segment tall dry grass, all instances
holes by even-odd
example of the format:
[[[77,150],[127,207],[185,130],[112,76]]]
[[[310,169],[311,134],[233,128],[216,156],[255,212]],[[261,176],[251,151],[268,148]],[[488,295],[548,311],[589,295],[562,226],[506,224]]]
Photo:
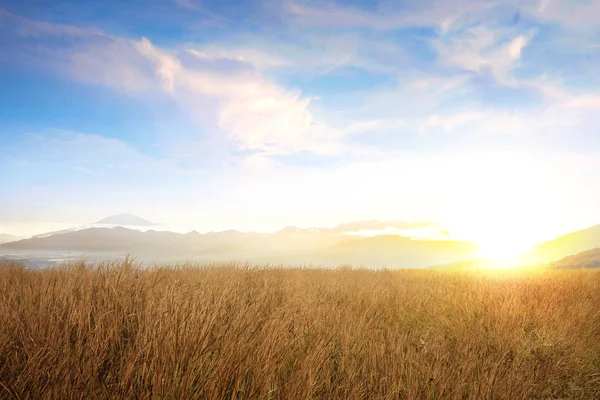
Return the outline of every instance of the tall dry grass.
[[[35,399],[99,398],[240,399],[368,399],[511,399],[600,398],[600,274],[582,271],[555,271],[506,276],[424,271],[317,270],[301,269],[247,269],[230,266],[202,268],[158,268],[145,270],[126,263],[93,267],[81,264],[34,272],[10,263],[0,267],[0,398]]]

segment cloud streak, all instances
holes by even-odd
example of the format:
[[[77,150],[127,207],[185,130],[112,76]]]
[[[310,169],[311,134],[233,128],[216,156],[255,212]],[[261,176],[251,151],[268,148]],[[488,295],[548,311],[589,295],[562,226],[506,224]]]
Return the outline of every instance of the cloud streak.
[[[294,0],[285,0],[285,8],[298,24],[313,26],[355,28],[367,28],[379,30],[390,30],[410,27],[429,26],[439,26],[445,31],[456,20],[467,14],[476,14],[491,9],[499,2],[492,2],[461,0],[458,4],[444,1],[432,0],[415,3],[402,2],[401,7],[407,7],[403,10],[381,10],[377,12],[369,12],[358,9],[330,3],[319,2],[304,4]]]
[[[172,97],[199,123],[199,131],[209,135],[220,134],[236,143],[238,150],[258,151],[267,155],[277,155],[307,152],[325,155],[338,153],[341,146],[341,133],[323,123],[316,121],[310,110],[311,99],[296,92],[284,89],[264,78],[258,70],[246,71],[242,66],[247,63],[244,59],[216,58],[195,51],[171,52],[158,48],[147,38],[133,40],[104,34],[97,31],[44,23],[12,17],[17,22],[19,34],[29,37],[34,31],[36,35],[64,35],[73,40],[69,48],[62,48],[56,53],[54,63],[74,77],[88,83],[103,85],[128,92],[156,90]],[[226,60],[231,68],[224,70],[215,69],[218,65],[201,64],[207,59],[217,62]],[[94,36],[103,39],[87,41]]]

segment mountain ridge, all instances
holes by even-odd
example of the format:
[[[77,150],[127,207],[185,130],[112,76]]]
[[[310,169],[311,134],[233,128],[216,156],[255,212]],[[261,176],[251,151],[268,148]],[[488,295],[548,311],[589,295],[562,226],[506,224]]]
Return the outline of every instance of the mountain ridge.
[[[400,234],[385,234],[385,229],[374,235],[360,235],[355,231],[393,226],[431,227],[431,223],[382,222],[373,220],[341,224],[332,228],[298,228],[291,225],[273,233],[245,232],[235,230],[201,233],[194,230],[186,233],[180,233],[150,229],[145,231],[119,225],[111,227],[88,226],[64,230],[0,244],[0,250],[67,252],[114,254],[134,253],[150,259],[229,259],[263,261],[285,264],[310,262],[319,265],[350,264],[354,265],[391,266],[404,268],[427,267],[434,269],[461,268],[481,268],[490,263],[479,258],[476,245],[471,242],[441,239],[418,239]],[[562,261],[566,256],[573,256],[600,246],[600,224],[566,234],[533,247],[526,265],[544,264],[569,265],[575,261],[590,265],[596,262],[593,253]]]
[[[119,254],[132,253],[152,259],[180,259],[187,258],[220,259],[225,258],[242,260],[271,261],[282,264],[312,262],[319,264],[334,265],[344,264],[384,266],[419,267],[438,261],[454,260],[471,255],[475,250],[475,244],[464,242],[416,240],[407,237],[392,235],[366,237],[308,230],[269,233],[243,232],[233,230],[201,234],[194,231],[185,234],[166,231],[157,231],[151,230],[144,232],[119,226],[110,228],[106,227],[95,227],[48,236],[26,239],[0,246],[0,250],[68,252]]]
[[[532,253],[537,259],[540,262],[546,263],[560,260],[570,255],[574,255],[600,246],[600,224],[599,224],[565,234],[549,241],[538,244],[533,248]]]
[[[553,269],[591,269],[600,268],[600,247],[588,250],[572,255],[566,257],[562,259],[551,264],[549,267]]]

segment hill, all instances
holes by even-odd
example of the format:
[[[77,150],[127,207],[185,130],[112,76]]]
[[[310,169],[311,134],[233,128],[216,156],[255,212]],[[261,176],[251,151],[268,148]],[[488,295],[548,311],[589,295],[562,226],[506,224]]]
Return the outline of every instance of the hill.
[[[550,264],[550,267],[554,269],[577,269],[600,268],[600,248],[596,248],[594,249],[585,251],[574,255],[568,256],[554,263]]]
[[[567,256],[576,254],[588,250],[593,249],[600,246],[600,224],[588,228],[573,232],[567,234],[547,242],[538,245],[533,249],[532,253],[538,262],[551,262],[559,260]]]

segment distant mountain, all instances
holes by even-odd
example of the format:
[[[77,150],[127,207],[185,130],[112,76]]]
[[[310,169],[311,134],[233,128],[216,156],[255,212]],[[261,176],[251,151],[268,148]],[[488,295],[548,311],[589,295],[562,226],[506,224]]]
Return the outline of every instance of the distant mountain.
[[[0,244],[13,242],[22,239],[22,238],[17,236],[6,234],[0,233]]]
[[[203,234],[193,231],[186,234],[149,230],[145,232],[121,227],[96,227],[17,241],[0,246],[0,250],[8,251],[15,250],[34,252],[81,252],[87,254],[120,254],[133,253],[149,259],[235,259],[244,259],[257,256],[274,257],[329,245],[343,239],[332,237],[323,237],[316,235],[297,234],[291,239],[286,235],[258,233],[252,232],[246,233],[233,230]]]
[[[118,227],[113,228],[91,228],[43,236],[38,236],[27,239],[1,245],[1,249],[42,251],[65,251],[88,252],[131,252],[147,248],[161,248],[169,245],[173,237],[181,235],[174,233],[159,233],[152,231],[144,232]]]
[[[93,223],[93,225],[104,225],[127,226],[153,226],[158,225],[152,222],[132,214],[125,213],[107,217],[97,222]]]
[[[236,230],[202,233],[192,231],[186,234],[151,230],[144,232],[129,227],[155,225],[151,222],[131,214],[122,214],[109,217],[97,222],[95,227],[84,225],[60,231],[51,232],[23,240],[12,236],[0,235],[0,253],[8,254],[12,252],[34,255],[43,253],[68,253],[75,252],[91,256],[114,256],[133,254],[147,261],[195,260],[200,261],[240,261],[256,263],[315,265],[333,266],[345,264],[395,268],[415,268],[428,267],[438,270],[468,270],[494,267],[490,261],[478,259],[479,248],[471,242],[444,240],[420,240],[395,234],[379,235],[368,237],[355,234],[360,231],[383,232],[390,227],[415,230],[435,225],[430,223],[409,223],[401,221],[382,222],[374,220],[341,224],[333,228],[299,228],[291,226],[274,233],[241,232]],[[600,224],[586,229],[573,232],[537,246],[523,260],[523,265],[547,264],[552,268],[593,268],[600,263],[600,235]]]
[[[594,249],[585,251],[574,255],[568,256],[556,262],[552,263],[549,267],[555,269],[563,269],[600,268],[600,248],[594,248]]]
[[[533,249],[532,253],[539,262],[550,262],[562,259],[567,256],[576,254],[588,250],[600,247],[600,224],[594,226],[567,234],[555,239],[538,245]]]
[[[285,229],[274,234],[232,231],[201,233],[193,231],[186,234],[150,230],[146,232],[120,227],[95,227],[75,231],[17,241],[0,246],[0,251],[23,251],[33,254],[41,252],[79,252],[90,256],[103,255],[117,256],[132,253],[146,261],[173,260],[195,260],[214,261],[233,260],[257,263],[288,264],[338,265],[346,264],[396,268],[412,268],[473,258],[478,249],[474,244],[465,242],[419,240],[393,235],[366,238],[311,230]]]
[[[39,234],[32,237],[36,238],[41,238],[55,235],[68,233],[73,232],[78,230],[78,228],[74,227],[72,228],[65,229],[54,231],[48,232],[41,234]]]

